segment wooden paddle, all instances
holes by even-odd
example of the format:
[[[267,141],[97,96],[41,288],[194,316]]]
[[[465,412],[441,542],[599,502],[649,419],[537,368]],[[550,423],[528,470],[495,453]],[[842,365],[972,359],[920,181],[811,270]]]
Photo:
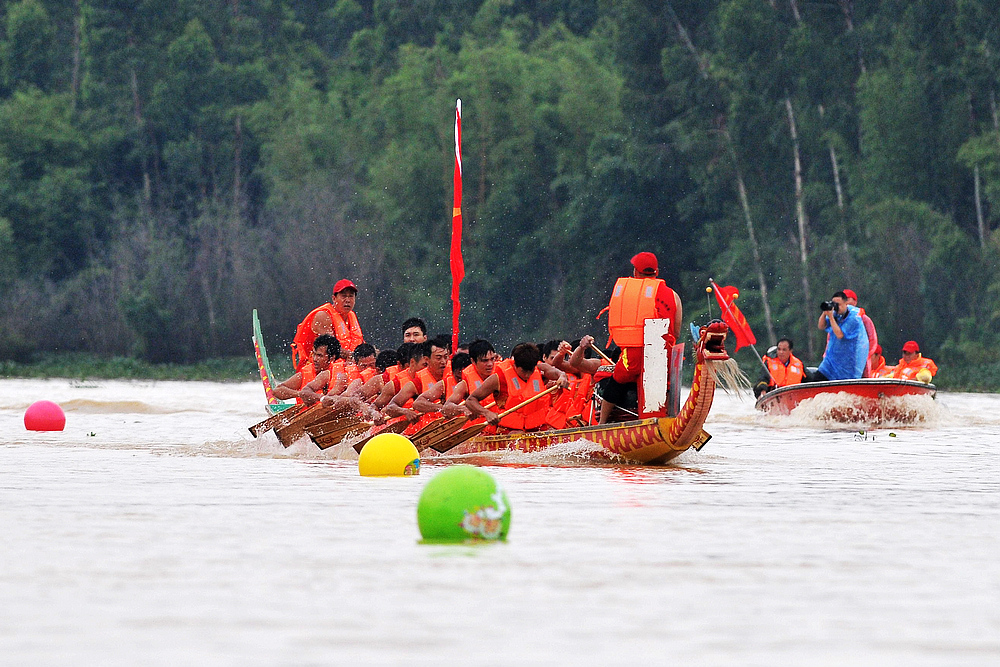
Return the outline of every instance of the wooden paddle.
[[[482,423],[470,427],[453,434],[454,435],[441,439],[435,443],[431,443],[429,446],[439,452],[443,453],[468,440],[474,437],[483,431],[489,425],[486,423]],[[507,416],[533,402],[551,393],[560,388],[557,383],[542,392],[499,414],[498,420]]]
[[[452,419],[439,426],[435,431],[418,440],[413,440],[413,444],[417,447],[418,452],[428,448],[433,442],[439,442],[463,428],[469,422],[469,417],[465,416],[460,416]]]
[[[297,404],[269,417],[255,425],[249,427],[250,433],[255,437],[259,437],[259,435],[293,418],[307,407],[305,404]]]
[[[411,424],[405,420],[400,420],[402,421],[392,423],[376,432],[369,435],[361,440],[353,446],[356,452],[360,453],[365,444],[377,435],[384,433],[401,433]]]
[[[326,432],[319,436],[313,436],[313,440],[320,449],[324,450],[339,443],[347,437],[361,434],[367,431],[373,425],[369,422],[354,421],[352,422],[343,424],[339,429]]]
[[[591,346],[591,350],[592,349],[610,365],[615,365],[615,362],[609,357],[605,353],[595,346]]]

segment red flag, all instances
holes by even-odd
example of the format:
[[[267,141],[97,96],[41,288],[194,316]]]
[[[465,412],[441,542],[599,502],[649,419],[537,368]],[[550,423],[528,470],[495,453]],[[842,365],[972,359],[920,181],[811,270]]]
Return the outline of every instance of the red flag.
[[[459,98],[456,105],[455,128],[455,148],[454,191],[450,256],[450,263],[452,278],[452,291],[451,296],[453,308],[452,327],[452,351],[456,350],[458,346],[460,305],[460,284],[465,274],[461,247],[462,233],[462,214],[461,210],[462,194],[461,132],[461,101]]]
[[[745,317],[734,302],[739,295],[739,291],[735,286],[720,287],[713,282],[714,292],[722,313],[722,320],[728,325],[735,335],[737,343],[736,348],[737,352],[743,346],[751,346],[756,343],[756,339]]]

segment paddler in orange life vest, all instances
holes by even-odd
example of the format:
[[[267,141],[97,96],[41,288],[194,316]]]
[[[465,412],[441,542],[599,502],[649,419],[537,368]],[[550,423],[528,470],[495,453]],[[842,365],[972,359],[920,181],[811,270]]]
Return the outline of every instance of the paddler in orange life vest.
[[[322,334],[333,334],[340,342],[343,359],[349,359],[352,352],[364,340],[360,325],[354,311],[358,289],[353,282],[345,278],[336,283],[333,289],[332,302],[324,304],[311,311],[298,326],[292,345],[293,353],[293,362],[297,368],[308,360],[305,356],[304,350],[309,350],[316,336]]]
[[[414,347],[423,349],[427,346],[427,362],[425,366],[417,371],[415,375],[404,382],[400,382],[400,389],[385,407],[384,412],[387,417],[403,417],[412,423],[418,421],[423,413],[413,407],[414,399],[428,390],[434,384],[443,380],[450,356],[451,341],[443,337],[439,337]],[[439,410],[441,406],[436,406],[435,411]]]
[[[373,404],[376,409],[383,410],[402,389],[404,385],[416,379],[418,373],[426,367],[432,350],[429,342],[419,344],[405,343],[396,351],[400,356],[401,370],[395,371],[390,367],[383,376],[385,383],[380,393]]]
[[[426,323],[421,319],[416,317],[412,317],[403,322],[402,326],[404,343],[422,343],[428,341]]]
[[[793,355],[793,342],[788,338],[783,338],[778,341],[773,357],[770,353],[763,358],[766,368],[754,390],[755,396],[759,396],[776,388],[802,383],[805,375],[805,368],[803,362]]]
[[[519,343],[512,351],[513,364],[506,369],[501,365],[494,366],[494,373],[485,379],[478,389],[474,390],[466,401],[466,406],[474,417],[484,417],[488,423],[498,426],[501,432],[518,432],[542,430],[548,427],[547,420],[550,403],[548,396],[535,400],[500,420],[498,413],[483,406],[491,400],[497,404],[494,408],[500,412],[514,407],[543,392],[547,387],[557,383],[565,389],[570,385],[565,373],[547,364],[541,363],[541,351],[534,343]]]
[[[446,373],[443,379],[434,383],[413,401],[413,410],[422,413],[425,420],[428,415],[449,417],[468,416],[469,410],[463,405],[456,405],[446,401],[454,393],[456,386],[462,382],[462,371],[472,364],[470,354],[461,352],[456,354],[451,358],[450,373]]]
[[[656,256],[649,252],[640,252],[632,258],[633,274],[632,278],[619,278],[615,285],[608,307],[611,338],[623,351],[604,390],[600,419],[601,424],[606,423],[618,403],[624,400],[630,384],[638,382],[642,371],[644,321],[648,319],[670,318],[670,322],[664,352],[676,343],[682,316],[681,300],[677,294],[658,278],[658,264]]]
[[[571,426],[581,426],[590,424],[593,420],[592,398],[593,390],[593,374],[600,365],[600,359],[585,359],[586,348],[581,347],[585,339],[589,349],[593,337],[585,336],[583,340],[575,341],[576,347],[566,341],[550,341],[546,347],[550,348],[553,342],[558,343],[554,353],[546,357],[549,364],[566,373],[569,383],[568,389],[556,393],[547,420],[551,428],[562,429]],[[574,358],[578,359],[576,366],[572,362]]]
[[[906,342],[903,346],[902,351],[902,357],[889,377],[906,380],[916,380],[919,372],[925,369],[929,371],[932,379],[937,372],[939,370],[934,361],[921,355],[919,346],[916,342],[911,340]]]
[[[462,369],[460,381],[452,388],[442,412],[446,416],[469,415],[471,411],[466,407],[465,402],[469,395],[483,384],[484,380],[493,374],[498,357],[492,344],[484,339],[477,339],[468,346],[469,351],[470,363]],[[486,400],[483,406],[487,408],[494,408],[494,403],[490,400]]]
[[[309,361],[303,365],[296,373],[273,389],[274,396],[279,399],[289,399],[294,398],[299,403],[311,404],[320,400],[327,392],[331,376],[331,363],[340,355],[340,345],[336,338],[329,334],[323,334],[316,337],[313,343],[313,351]]]

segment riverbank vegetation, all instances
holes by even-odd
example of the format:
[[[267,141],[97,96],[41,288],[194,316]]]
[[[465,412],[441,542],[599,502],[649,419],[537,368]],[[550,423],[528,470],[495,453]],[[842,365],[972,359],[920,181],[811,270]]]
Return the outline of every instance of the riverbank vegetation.
[[[360,286],[359,315],[368,338],[383,347],[399,344],[398,322],[416,314],[443,332],[450,324],[448,249],[455,98],[463,98],[465,262],[461,337],[486,336],[502,344],[606,332],[594,319],[634,252],[649,249],[659,255],[664,278],[684,296],[687,319],[704,322],[710,314],[704,291],[709,277],[741,288],[740,304],[762,344],[791,335],[803,360],[818,361],[824,338],[815,328],[819,301],[848,286],[858,292],[891,361],[911,338],[944,369],[940,377],[994,378],[1000,355],[1000,116],[1000,16],[984,0],[615,0],[269,0],[117,2],[106,0],[23,0],[0,2],[0,358],[45,367],[38,355],[76,353],[154,364],[177,364],[250,354],[250,309],[258,308],[272,357],[281,356],[301,316],[326,299],[336,279],[349,276]]]

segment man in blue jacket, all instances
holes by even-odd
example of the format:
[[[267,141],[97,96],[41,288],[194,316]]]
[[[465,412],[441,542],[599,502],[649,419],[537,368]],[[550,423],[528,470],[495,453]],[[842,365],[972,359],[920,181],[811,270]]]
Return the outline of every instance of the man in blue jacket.
[[[863,378],[869,350],[867,332],[858,308],[847,304],[847,297],[843,291],[838,291],[833,296],[831,302],[824,302],[821,315],[818,321],[818,329],[828,332],[828,342],[824,358],[814,375],[815,381],[853,379]]]

